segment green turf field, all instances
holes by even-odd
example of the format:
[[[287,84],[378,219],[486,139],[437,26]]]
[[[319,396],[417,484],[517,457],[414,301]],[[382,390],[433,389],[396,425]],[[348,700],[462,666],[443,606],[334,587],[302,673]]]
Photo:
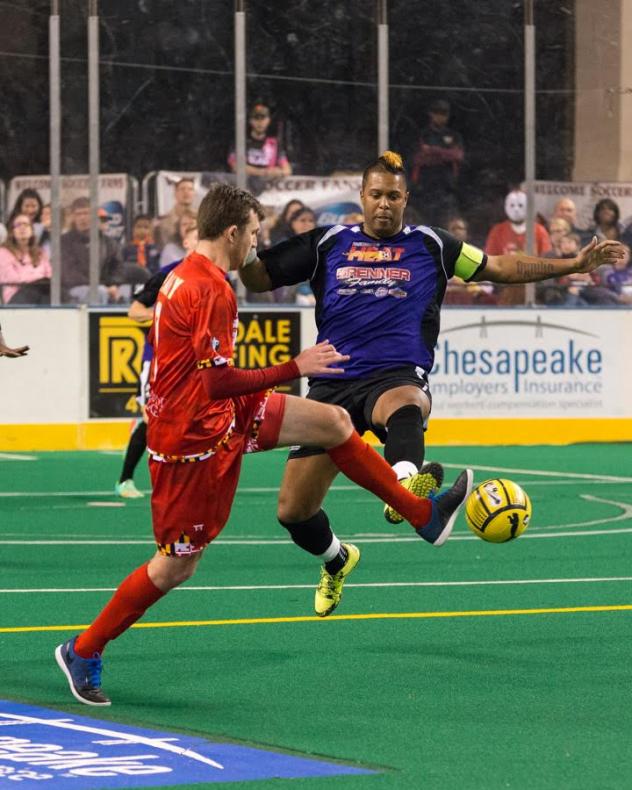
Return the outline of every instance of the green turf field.
[[[313,589],[318,576],[317,563],[294,547],[275,520],[275,498],[285,456],[281,451],[247,458],[230,524],[205,556],[195,577],[154,606],[140,624],[107,647],[103,687],[113,700],[112,708],[92,709],[75,703],[53,658],[54,647],[92,619],[124,576],[153,553],[148,499],[123,502],[110,495],[121,465],[121,455],[100,453],[35,453],[27,457],[0,455],[0,698],[151,728],[180,731],[376,768],[377,775],[235,783],[234,788],[420,788],[436,790],[549,789],[618,790],[632,786],[632,447],[624,444],[559,447],[441,448],[431,455],[445,464],[448,481],[465,465],[474,467],[476,482],[495,476],[509,477],[527,489],[535,510],[530,528],[517,542],[490,545],[470,534],[461,516],[451,540],[439,550],[424,543],[405,525],[393,528],[382,519],[378,501],[339,476],[326,504],[336,533],[360,546],[363,561],[346,586],[344,600],[334,616],[323,621],[312,616]],[[147,491],[148,477],[144,462],[136,483]],[[0,778],[0,787],[20,785]],[[107,788],[98,782],[77,788]]]

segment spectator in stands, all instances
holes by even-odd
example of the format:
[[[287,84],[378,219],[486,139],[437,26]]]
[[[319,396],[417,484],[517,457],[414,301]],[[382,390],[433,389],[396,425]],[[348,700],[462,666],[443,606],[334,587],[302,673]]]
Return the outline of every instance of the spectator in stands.
[[[159,261],[160,255],[157,245],[153,242],[152,231],[152,220],[150,216],[145,214],[138,214],[133,221],[132,234],[132,239],[124,246],[122,255],[124,263],[135,264],[146,269],[152,274],[158,270],[160,265]]]
[[[313,229],[316,227],[316,217],[314,211],[310,208],[306,206],[302,206],[294,211],[289,217],[288,221],[289,231],[288,237],[295,236]]]
[[[565,197],[560,199],[556,202],[550,219],[557,218],[561,218],[570,224],[570,232],[576,233],[580,231],[577,227],[577,210],[574,201],[570,198]]]
[[[278,137],[269,133],[271,115],[268,106],[261,102],[257,102],[251,109],[248,120],[249,126],[246,143],[246,174],[250,176],[257,176],[272,178],[291,175],[292,167]],[[236,154],[233,148],[228,157],[228,164],[231,171],[236,172]]]
[[[8,226],[11,227],[14,219],[17,215],[26,215],[31,221],[35,235],[35,240],[39,243],[43,227],[41,221],[41,215],[43,207],[43,201],[37,190],[30,188],[25,188],[19,194],[9,217]]]
[[[485,252],[489,255],[515,254],[521,252],[526,252],[526,218],[527,196],[523,190],[513,190],[506,196],[504,206],[507,219],[494,225],[489,232],[485,245]],[[542,256],[551,249],[551,242],[548,234],[543,225],[535,223],[535,255]]]
[[[526,253],[526,220],[527,194],[522,190],[513,190],[506,195],[504,207],[507,219],[494,225],[489,232],[485,245],[485,252],[489,255],[497,255]],[[523,304],[525,300],[525,285],[503,286],[497,290],[498,303],[508,305]],[[548,234],[544,226],[535,222],[535,246],[534,255],[542,256],[551,250],[551,242]]]
[[[551,249],[543,256],[549,258],[559,258],[563,257],[562,250],[562,240],[571,233],[571,227],[568,221],[560,217],[554,217],[550,220],[548,230],[551,243]]]
[[[594,272],[593,277],[594,287],[586,291],[584,298],[589,304],[610,305],[632,304],[632,269],[630,265],[630,249],[629,245],[624,245],[625,254],[623,258],[616,261],[616,264],[606,266],[601,270]]]
[[[89,296],[89,244],[91,215],[90,202],[87,197],[77,197],[71,205],[71,229],[61,236],[61,254],[62,258],[61,277],[65,300],[77,303],[86,303]],[[120,246],[116,241],[99,230],[99,257],[100,279],[97,298],[99,304],[118,303],[122,296],[120,288],[122,284],[142,284],[150,277],[146,270],[135,264],[123,264]],[[102,226],[108,223],[108,215],[103,209],[99,209],[99,219]]]
[[[581,296],[585,288],[593,285],[593,280],[590,274],[579,273],[552,280],[543,281],[536,283],[536,301],[547,306],[563,306],[567,307],[586,306],[587,302]],[[544,257],[559,258],[574,258],[579,252],[582,245],[579,234],[567,232],[557,242],[557,249],[549,251]],[[551,220],[551,227],[555,221],[563,222],[568,228],[568,222],[559,217]]]
[[[273,245],[286,238],[290,235],[290,231],[288,223],[288,217],[299,208],[303,207],[303,202],[297,199],[290,199],[285,205],[279,214],[276,220],[270,229],[270,244]]]
[[[457,186],[460,168],[464,158],[464,149],[461,135],[447,126],[450,115],[450,105],[446,100],[438,99],[431,103],[428,114],[429,122],[421,131],[417,149],[413,157],[413,164],[410,176],[410,203],[421,215],[425,224],[444,226],[448,216],[458,212]]]
[[[594,233],[600,241],[605,239],[614,240],[620,240],[622,228],[620,222],[620,212],[618,204],[613,200],[609,198],[603,198],[596,203],[593,214],[594,226]]]
[[[48,257],[37,244],[33,225],[30,218],[25,214],[17,214],[10,223],[8,239],[0,249],[0,283],[8,284],[2,289],[2,302],[14,304],[50,304],[50,279],[52,272],[51,265]]]
[[[197,226],[196,214],[192,212],[184,212],[181,216],[178,222],[176,232],[171,242],[168,243],[161,252],[159,263],[161,268],[177,260],[183,259],[187,253],[184,244],[184,239],[189,230]]]
[[[454,216],[448,222],[445,229],[460,241],[464,242],[468,240],[469,230],[467,222],[462,216]]]
[[[194,208],[195,194],[195,185],[193,179],[185,177],[177,181],[174,186],[174,204],[171,210],[158,221],[154,235],[155,242],[160,249],[173,240],[177,232],[179,219],[185,213],[196,213]]]

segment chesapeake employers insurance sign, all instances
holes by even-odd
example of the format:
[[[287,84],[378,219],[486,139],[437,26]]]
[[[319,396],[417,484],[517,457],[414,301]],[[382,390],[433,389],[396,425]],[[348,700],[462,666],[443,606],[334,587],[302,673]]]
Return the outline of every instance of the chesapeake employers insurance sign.
[[[619,417],[632,415],[632,367],[629,363],[629,340],[632,336],[632,311],[572,310],[541,311],[524,309],[480,311],[444,310],[431,381],[434,416],[451,417],[483,416],[488,417]]]

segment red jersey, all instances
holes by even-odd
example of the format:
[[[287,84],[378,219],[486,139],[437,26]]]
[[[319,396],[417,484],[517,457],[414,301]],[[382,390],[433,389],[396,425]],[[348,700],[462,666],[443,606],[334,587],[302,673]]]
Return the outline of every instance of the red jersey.
[[[205,390],[201,371],[207,367],[231,365],[238,323],[236,299],[223,271],[205,256],[194,252],[168,275],[158,295],[149,341],[153,344],[154,354],[150,374],[151,394],[147,404],[148,420],[148,449],[156,459],[166,461],[201,460],[216,450],[219,444],[229,436],[234,422],[234,404],[230,398],[211,400]]]
[[[510,220],[506,220],[493,226],[488,235],[485,245],[485,252],[489,255],[496,255],[524,253],[526,249],[526,233],[518,234],[513,230]],[[551,250],[551,241],[548,233],[543,225],[535,222],[535,242],[536,250],[535,254],[541,256]]]

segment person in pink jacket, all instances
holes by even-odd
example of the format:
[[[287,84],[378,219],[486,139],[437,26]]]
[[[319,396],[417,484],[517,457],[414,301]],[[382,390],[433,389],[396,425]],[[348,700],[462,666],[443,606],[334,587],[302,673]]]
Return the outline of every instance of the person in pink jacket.
[[[0,248],[0,284],[2,284],[2,301],[5,305],[10,302],[21,289],[20,286],[51,278],[52,270],[49,259],[37,244],[33,225],[29,217],[25,214],[19,214],[14,217],[9,228],[9,233],[5,242]]]

